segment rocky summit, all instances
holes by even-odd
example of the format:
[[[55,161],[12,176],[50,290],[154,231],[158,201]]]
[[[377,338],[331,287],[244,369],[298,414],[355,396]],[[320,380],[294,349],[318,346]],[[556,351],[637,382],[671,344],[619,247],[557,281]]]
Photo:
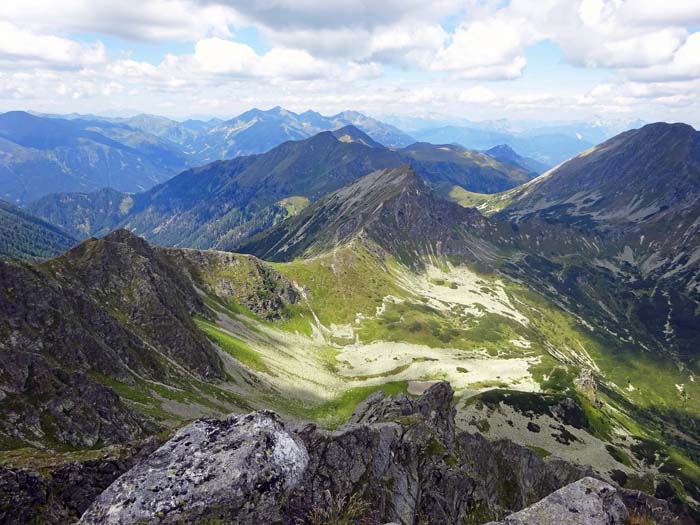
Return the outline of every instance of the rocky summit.
[[[355,411],[349,423],[333,431],[319,429],[314,425],[282,421],[274,412],[262,411],[215,420],[198,420],[183,428],[151,455],[126,472],[98,496],[79,520],[82,525],[160,523],[315,524],[476,524],[502,519],[498,524],[624,525],[641,504],[657,508],[659,523],[673,523],[665,503],[640,493],[633,494],[637,507],[625,505],[631,492],[590,477],[591,472],[554,458],[544,459],[526,448],[505,440],[490,442],[478,434],[455,431],[453,392],[448,383],[437,383],[419,397],[372,395]]]

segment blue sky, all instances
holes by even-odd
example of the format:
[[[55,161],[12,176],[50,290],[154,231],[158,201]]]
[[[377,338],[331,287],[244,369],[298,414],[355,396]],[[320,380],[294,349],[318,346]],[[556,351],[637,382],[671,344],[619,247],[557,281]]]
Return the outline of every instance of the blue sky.
[[[309,108],[328,114],[351,108],[376,116],[413,116],[445,121],[502,119],[633,121],[637,119],[700,122],[700,23],[700,2],[694,0],[433,0],[340,1],[336,0],[282,0],[259,2],[236,0],[63,0],[58,14],[53,0],[3,0],[0,4],[0,110],[21,109],[58,113],[71,112],[111,114],[156,113],[182,119],[191,116],[229,117],[252,107],[283,106],[299,112]]]

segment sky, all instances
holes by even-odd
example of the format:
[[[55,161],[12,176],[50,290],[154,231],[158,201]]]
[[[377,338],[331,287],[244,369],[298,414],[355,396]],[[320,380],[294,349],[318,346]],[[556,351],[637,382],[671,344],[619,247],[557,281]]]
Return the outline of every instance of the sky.
[[[279,105],[296,112],[311,109],[330,115],[350,108],[379,118],[390,115],[445,120],[465,119],[651,121],[684,121],[700,128],[700,0],[170,0],[0,0],[0,111],[19,109],[53,113],[89,113],[124,116],[144,112],[178,118],[231,117],[255,106],[264,109]]]

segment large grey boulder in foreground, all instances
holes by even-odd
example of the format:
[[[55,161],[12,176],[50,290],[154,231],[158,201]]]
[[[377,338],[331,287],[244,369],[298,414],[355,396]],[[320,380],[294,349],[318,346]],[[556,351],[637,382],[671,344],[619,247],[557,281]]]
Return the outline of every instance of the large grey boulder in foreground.
[[[235,519],[247,523],[272,523],[280,520],[279,501],[283,495],[295,487],[307,465],[308,457],[306,450],[296,437],[286,431],[277,416],[271,412],[258,412],[240,417],[230,417],[224,421],[208,420],[197,421],[184,428],[146,460],[115,481],[93,504],[83,516],[80,523],[89,524],[184,523],[214,522],[228,523]]]
[[[607,483],[590,477],[586,477],[557,491],[542,500],[527,508],[508,517],[504,520],[499,522],[492,522],[488,525],[623,525],[628,523],[629,518],[628,511],[614,487]]]

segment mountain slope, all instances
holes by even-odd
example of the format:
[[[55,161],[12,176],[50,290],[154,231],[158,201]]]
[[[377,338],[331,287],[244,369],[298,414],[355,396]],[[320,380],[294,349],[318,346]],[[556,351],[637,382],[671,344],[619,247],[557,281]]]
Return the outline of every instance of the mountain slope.
[[[242,253],[251,253],[263,259],[277,261],[313,256],[333,249],[360,237],[368,240],[409,266],[420,263],[420,258],[439,257],[471,258],[474,262],[492,257],[487,244],[477,241],[477,236],[489,227],[486,220],[477,212],[443,200],[428,188],[420,177],[408,167],[374,172],[331,194],[240,247]]]
[[[106,234],[121,222],[131,210],[134,204],[134,195],[120,192],[110,188],[106,188],[90,193],[56,193],[47,195],[28,205],[26,209],[32,213],[59,227],[77,239],[86,239],[93,235]]]
[[[0,450],[21,446],[90,448],[131,441],[197,414],[227,413],[243,404],[237,396],[220,388],[236,371],[200,327],[215,318],[215,311],[205,305],[205,291],[236,301],[266,318],[297,299],[290,283],[268,267],[249,257],[209,252],[158,250],[124,230],[118,230],[102,239],[90,239],[60,257],[39,265],[0,258],[0,354],[3,372],[0,378]]]
[[[578,156],[530,184],[513,191],[511,202],[502,213],[511,220],[525,221],[530,217],[543,218],[551,222],[570,223],[585,231],[593,231],[605,236],[608,253],[644,275],[671,276],[678,274],[687,275],[690,290],[697,285],[697,263],[700,253],[696,247],[700,232],[700,134],[688,125],[659,123],[623,133]]]
[[[0,201],[0,256],[9,256],[19,258],[43,258],[55,256],[67,250],[78,242],[56,227],[4,201]]]
[[[447,194],[455,186],[474,192],[491,194],[507,190],[531,180],[536,175],[529,170],[510,161],[505,163],[498,159],[485,153],[468,150],[459,146],[451,145],[436,145],[425,143],[416,143],[398,151],[417,162],[412,163],[417,171],[432,185],[440,189],[443,194]]]
[[[520,225],[541,221],[551,224],[567,224],[583,234],[595,236],[595,241],[574,256],[578,261],[578,270],[594,267],[609,273],[596,288],[618,290],[606,303],[607,315],[620,324],[619,329],[626,330],[624,323],[633,319],[646,325],[646,330],[652,334],[660,351],[681,359],[686,367],[697,360],[697,339],[700,335],[700,241],[700,134],[688,125],[657,123],[621,134],[584,153],[528,184],[510,192],[510,203],[499,215]],[[596,291],[585,286],[573,286],[565,292],[569,295],[576,293],[594,303],[599,301]]]
[[[289,199],[301,202],[313,201],[373,171],[409,165],[433,187],[446,195],[457,185],[484,190],[511,188],[532,176],[520,168],[504,165],[484,154],[453,147],[443,148],[424,144],[397,151],[386,149],[352,125],[333,132],[324,132],[302,141],[289,141],[264,154],[223,161],[187,171],[148,192],[131,196],[108,192],[86,195],[68,195],[50,196],[31,207],[33,212],[78,236],[102,235],[119,224],[158,244],[200,248],[231,249],[252,235],[274,224],[289,214]]]
[[[0,115],[0,196],[13,202],[24,204],[50,193],[96,190],[107,186],[123,191],[142,191],[168,178],[187,166],[185,157],[174,145],[129,127],[103,121],[71,120],[39,117],[23,112],[8,112]]]

